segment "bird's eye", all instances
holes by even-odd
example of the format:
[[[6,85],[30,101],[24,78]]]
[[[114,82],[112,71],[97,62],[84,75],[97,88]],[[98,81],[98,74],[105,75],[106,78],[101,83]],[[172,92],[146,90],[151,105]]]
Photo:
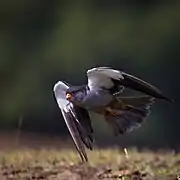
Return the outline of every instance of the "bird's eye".
[[[70,93],[66,93],[66,98],[67,100],[71,99],[72,95]]]

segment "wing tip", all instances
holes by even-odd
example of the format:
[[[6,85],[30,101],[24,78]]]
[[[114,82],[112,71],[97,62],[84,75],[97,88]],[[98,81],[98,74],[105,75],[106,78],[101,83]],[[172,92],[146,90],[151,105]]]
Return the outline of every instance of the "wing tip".
[[[176,101],[173,99],[171,99],[167,97],[163,97],[163,99],[171,103],[174,103]]]
[[[175,102],[173,101],[175,100],[168,97],[161,92],[159,93],[159,97],[154,97],[158,99],[158,98],[169,102],[171,103]]]

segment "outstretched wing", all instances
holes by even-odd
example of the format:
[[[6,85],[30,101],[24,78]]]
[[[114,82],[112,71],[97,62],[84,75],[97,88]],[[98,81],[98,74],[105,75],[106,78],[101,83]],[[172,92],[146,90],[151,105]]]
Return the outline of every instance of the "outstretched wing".
[[[59,107],[61,111],[66,124],[74,142],[76,148],[83,162],[86,161],[88,161],[87,155],[85,150],[85,146],[90,149],[92,149],[92,129],[88,112],[84,109],[73,105],[73,104],[66,100],[66,92],[69,87],[68,85],[63,82],[59,81],[60,82],[56,83],[53,90],[54,90],[54,94]]]
[[[135,90],[139,91],[154,97],[156,98],[163,99],[170,101],[172,101],[171,100],[163,95],[162,92],[152,85],[136,77],[121,71],[112,69],[113,68],[105,67],[97,67],[99,68],[94,68],[87,71],[88,82],[88,86],[90,89],[94,89],[103,88],[111,90],[115,90],[115,92],[117,92],[119,86],[123,86]]]

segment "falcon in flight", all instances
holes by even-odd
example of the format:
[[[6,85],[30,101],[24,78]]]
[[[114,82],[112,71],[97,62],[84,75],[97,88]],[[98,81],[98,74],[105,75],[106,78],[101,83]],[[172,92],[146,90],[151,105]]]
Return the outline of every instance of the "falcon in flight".
[[[150,107],[154,102],[155,98],[159,99],[163,99],[171,102],[171,100],[163,95],[157,88],[146,82],[136,77],[121,71],[117,70],[107,67],[97,67],[87,71],[88,85],[73,86],[68,83],[62,81],[58,81],[54,86],[53,91],[59,107],[61,111],[66,124],[74,142],[76,148],[83,162],[88,161],[88,158],[85,149],[85,147],[92,150],[93,140],[93,130],[90,117],[89,112],[93,112],[102,115],[106,121],[110,126],[115,135],[123,134],[139,127],[140,127],[150,113]],[[129,88],[146,94],[142,96],[130,97],[124,97],[120,96],[124,88]]]

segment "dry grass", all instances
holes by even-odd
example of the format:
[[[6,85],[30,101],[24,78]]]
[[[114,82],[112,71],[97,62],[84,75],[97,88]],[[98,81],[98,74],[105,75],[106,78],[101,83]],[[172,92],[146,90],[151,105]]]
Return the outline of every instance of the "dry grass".
[[[180,155],[172,152],[156,152],[148,151],[138,152],[137,150],[133,149],[128,150],[128,158],[123,151],[116,148],[112,149],[96,149],[93,151],[88,151],[89,163],[85,164],[80,164],[80,159],[75,150],[65,149],[61,150],[51,149],[34,150],[30,149],[18,150],[2,152],[0,154],[0,165],[1,175],[0,179],[15,179],[19,180],[42,179],[59,179],[76,180],[85,179],[89,180],[102,179],[145,179],[153,179],[176,180],[180,171]]]

